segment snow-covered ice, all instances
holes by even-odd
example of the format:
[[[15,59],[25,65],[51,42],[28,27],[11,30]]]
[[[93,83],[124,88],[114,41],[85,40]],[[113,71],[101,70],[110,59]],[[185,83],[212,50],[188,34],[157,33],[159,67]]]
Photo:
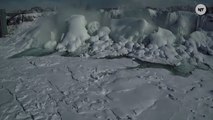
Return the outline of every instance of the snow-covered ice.
[[[43,17],[31,23],[23,23],[16,28],[14,33],[5,38],[0,38],[0,120],[212,120],[213,116],[213,73],[213,32],[204,30],[197,25],[197,16],[193,13],[181,11],[173,12],[153,10],[149,8],[144,10],[142,14],[129,14],[136,11],[133,10],[116,10],[111,13],[103,12],[99,14],[114,14],[113,19],[107,19],[108,24],[103,24],[101,19],[92,21],[87,19],[86,15],[72,14],[67,19],[59,20],[58,16],[54,15],[49,18]]]

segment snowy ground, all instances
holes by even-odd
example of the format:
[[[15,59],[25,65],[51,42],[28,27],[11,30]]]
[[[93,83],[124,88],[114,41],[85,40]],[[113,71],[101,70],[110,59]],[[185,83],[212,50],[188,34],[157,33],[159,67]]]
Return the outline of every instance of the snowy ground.
[[[9,36],[0,40],[0,120],[213,120],[213,70],[213,58],[211,55],[203,54],[204,51],[197,51],[197,47],[201,46],[205,48],[205,52],[210,53],[212,40],[211,35],[204,31],[198,31],[191,35],[191,31],[186,29],[185,33],[189,31],[189,41],[196,40],[196,45],[191,45],[191,51],[181,49],[187,57],[181,56],[177,51],[179,50],[170,41],[177,40],[175,32],[160,28],[156,31],[154,26],[150,25],[144,20],[137,21],[140,25],[138,29],[134,19],[129,20],[123,19],[128,26],[112,22],[117,29],[113,30],[113,27],[107,28],[108,27],[99,28],[97,22],[91,24],[91,29],[85,28],[86,25],[85,18],[81,16],[75,16],[70,18],[68,33],[59,43],[55,43],[58,32],[54,33],[48,32],[50,41],[36,42],[47,38],[42,36],[45,30],[41,27],[36,27],[39,22],[29,23],[24,23],[17,30],[16,34]],[[150,45],[145,46],[138,51],[133,46],[139,43],[139,47],[147,42],[140,43],[136,36],[153,40]],[[167,54],[167,58],[159,55],[146,54],[159,50],[165,53],[172,50],[179,55],[174,56],[172,52]],[[58,49],[53,54],[42,56],[36,53],[47,50],[52,53],[51,49]],[[119,38],[126,37],[127,42],[123,41],[116,44],[114,38]],[[78,48],[81,50],[87,49],[87,42],[90,46],[90,52],[79,53]],[[190,63],[175,63],[178,61],[189,58]],[[109,36],[110,30],[117,31],[120,36],[116,35]],[[100,28],[96,34],[92,36],[90,32],[96,31]],[[63,51],[70,54],[61,56]],[[160,48],[152,49],[155,44]],[[30,57],[29,54],[41,57]],[[78,53],[82,57],[74,57]],[[184,16],[181,20],[187,20]],[[179,44],[184,46],[186,42]],[[45,48],[39,48],[42,44]],[[178,26],[183,25],[180,21]],[[156,15],[153,11],[151,15]],[[118,51],[113,53],[116,48]],[[124,33],[130,34],[125,36]],[[204,40],[200,41],[199,37]],[[191,63],[195,59],[195,63]],[[52,29],[52,26],[47,28]],[[183,13],[188,15],[190,13]],[[196,59],[201,58],[201,60]]]
[[[170,71],[163,69],[150,68],[142,69],[138,67],[138,64],[129,59],[123,59],[103,60],[75,58],[53,56],[46,56],[48,57],[36,58],[24,58],[5,60],[1,60],[1,65],[0,69],[1,75],[0,77],[1,81],[1,97],[0,102],[1,120],[32,120],[43,120],[47,119],[56,120],[91,120],[100,119],[105,120],[109,119],[114,120],[126,120],[130,119],[141,120],[145,119],[150,120],[180,120],[184,119],[193,120],[210,120],[213,118],[212,114],[213,110],[213,90],[212,92],[213,76],[212,71],[195,70],[190,77],[186,77],[176,76],[172,75]]]

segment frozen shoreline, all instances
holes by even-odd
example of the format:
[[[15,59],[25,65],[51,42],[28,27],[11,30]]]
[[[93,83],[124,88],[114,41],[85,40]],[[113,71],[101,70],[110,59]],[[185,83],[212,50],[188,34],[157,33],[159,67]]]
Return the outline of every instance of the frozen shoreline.
[[[24,23],[17,29],[15,34],[6,38],[0,39],[0,119],[5,120],[89,120],[180,120],[188,119],[189,120],[211,120],[213,111],[213,73],[213,58],[210,53],[212,49],[213,41],[213,36],[212,32],[198,31],[190,33],[190,27],[182,29],[188,34],[187,39],[178,37],[174,32],[162,27],[157,27],[150,22],[144,19],[119,19],[114,21],[111,27],[102,26],[98,21],[87,23],[86,17],[78,15],[74,15],[67,21],[69,26],[67,33],[61,37],[62,32],[58,32],[59,29],[54,29],[52,21],[44,22],[46,26],[42,26],[39,20],[33,23]],[[182,14],[178,17],[173,13],[174,18],[169,19],[171,24],[179,21],[177,26],[181,28],[183,22],[188,20],[187,16],[192,13],[186,13]],[[155,11],[152,11],[152,16],[156,17]],[[180,60],[187,58],[185,63]],[[49,51],[51,54],[44,54]],[[180,74],[182,72],[188,75]],[[67,56],[66,58],[64,52]]]

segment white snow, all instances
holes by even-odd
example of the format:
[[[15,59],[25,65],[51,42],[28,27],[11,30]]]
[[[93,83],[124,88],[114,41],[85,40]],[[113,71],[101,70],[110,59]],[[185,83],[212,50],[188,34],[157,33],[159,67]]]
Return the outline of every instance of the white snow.
[[[205,31],[201,29],[194,29],[195,25],[196,17],[193,13],[185,12],[177,12],[169,13],[150,9],[137,17],[129,18],[121,17],[128,13],[123,12],[120,18],[113,19],[109,21],[110,25],[103,24],[98,20],[87,22],[85,15],[72,15],[58,25],[54,21],[56,17],[46,21],[42,18],[31,25],[24,23],[18,27],[14,34],[0,40],[0,119],[5,120],[31,119],[40,120],[68,120],[71,118],[74,120],[159,120],[212,120],[213,106],[212,72],[213,66],[213,35],[212,31]],[[66,57],[62,56],[60,52],[71,53],[71,55]],[[67,31],[61,30],[63,25],[67,26]],[[40,56],[47,52],[53,53],[46,56]],[[19,57],[8,58],[14,55]]]
[[[196,119],[202,119],[204,115],[207,120],[211,120],[212,116],[212,93],[210,93],[212,82],[212,71],[195,70],[190,77],[173,76],[171,72],[162,68],[148,68],[140,69],[136,67],[138,64],[129,59],[100,60],[69,57],[53,56],[48,56],[39,58],[31,57],[1,60],[0,70],[1,72],[0,78],[1,90],[4,99],[0,98],[0,111],[2,119],[6,118],[13,119],[31,119],[32,115],[36,119],[49,119],[53,118],[57,119],[68,119],[70,118],[82,120],[87,119],[105,119],[115,119],[118,117],[121,119],[133,118],[131,119],[147,119],[158,120],[159,118],[164,119],[169,119],[173,120],[181,118],[192,117]],[[195,112],[193,115],[191,111]]]

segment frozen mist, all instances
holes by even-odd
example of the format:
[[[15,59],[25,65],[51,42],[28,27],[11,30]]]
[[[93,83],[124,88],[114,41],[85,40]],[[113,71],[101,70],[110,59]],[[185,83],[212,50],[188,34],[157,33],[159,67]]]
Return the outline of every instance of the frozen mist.
[[[213,15],[209,14],[201,17],[190,11],[172,11],[164,9],[141,8],[133,9],[132,7],[124,8],[115,9],[88,10],[68,9],[50,13],[32,14],[36,19],[32,22],[24,22],[16,26],[8,26],[14,32],[4,38],[0,38],[0,120],[213,120],[213,70],[213,31],[210,26],[205,26],[207,17]]]

